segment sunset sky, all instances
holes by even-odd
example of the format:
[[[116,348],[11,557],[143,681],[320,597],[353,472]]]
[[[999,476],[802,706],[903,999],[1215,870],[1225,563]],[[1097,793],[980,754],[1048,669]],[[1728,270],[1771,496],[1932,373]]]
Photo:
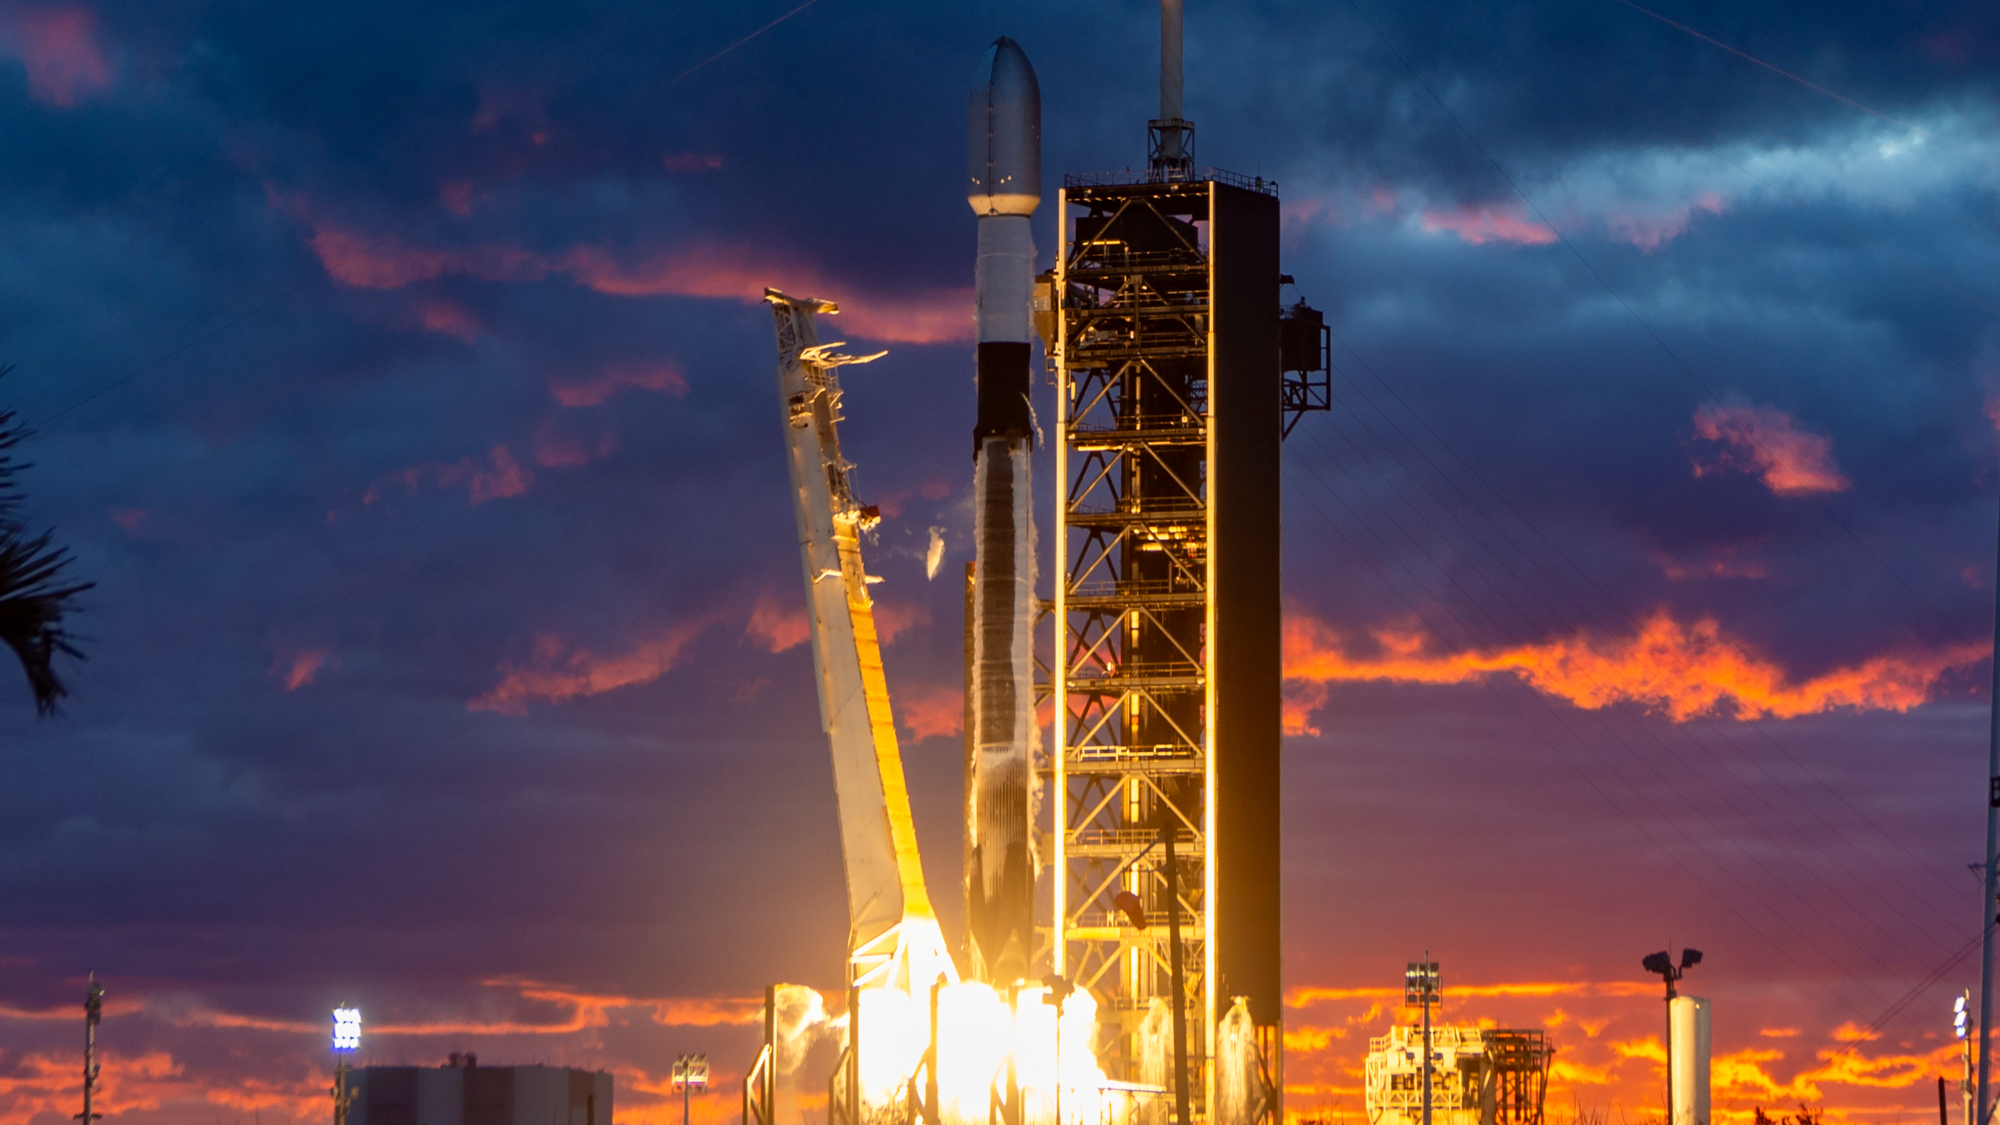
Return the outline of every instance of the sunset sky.
[[[73,547],[91,590],[64,714],[38,721],[21,678],[0,671],[0,1125],[61,1125],[77,1112],[84,974],[106,983],[106,1098],[117,1125],[235,1125],[325,1120],[327,1010],[351,1002],[368,1018],[364,1062],[556,1062],[615,1070],[620,1119],[666,1125],[673,1056],[708,1051],[721,1091],[695,1103],[704,1125],[732,1120],[765,984],[838,984],[847,922],[829,766],[819,730],[763,285],[840,300],[821,336],[890,355],[850,374],[843,437],[859,489],[886,517],[869,562],[933,893],[957,933],[962,567],[970,534],[973,218],[963,199],[965,93],[993,37],[1018,39],[1041,76],[1048,175],[1035,240],[1049,260],[1060,174],[1140,165],[1155,95],[1157,8],[1143,0],[1095,3],[229,3],[0,1],[0,389],[33,426],[28,517]],[[1280,183],[1286,270],[1334,328],[1333,412],[1306,418],[1285,445],[1286,931],[1290,1107],[1360,1125],[1360,1057],[1395,1017],[1402,965],[1428,949],[1443,965],[1447,1019],[1547,1029],[1557,1047],[1550,1124],[1640,1125],[1659,1110],[1661,1002],[1639,959],[1662,947],[1704,949],[1685,986],[1713,1002],[1717,1120],[1810,1104],[1838,1122],[1922,1125],[1954,1060],[1950,998],[1977,981],[1977,936],[2000,447],[2000,7],[1972,0],[1888,4],[1661,0],[1657,18],[1618,0],[1188,3],[1187,99],[1200,161]],[[948,545],[939,579],[923,572],[932,527]]]

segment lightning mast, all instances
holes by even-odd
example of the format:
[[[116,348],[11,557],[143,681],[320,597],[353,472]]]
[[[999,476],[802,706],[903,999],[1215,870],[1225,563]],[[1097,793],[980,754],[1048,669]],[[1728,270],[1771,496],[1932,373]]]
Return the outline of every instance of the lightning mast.
[[[852,492],[835,425],[841,418],[837,367],[872,361],[884,353],[861,357],[837,354],[840,343],[818,344],[814,315],[838,312],[834,303],[766,290],[777,332],[779,382],[823,727],[830,741],[850,908],[849,983],[852,989],[888,987],[917,993],[942,976],[956,984],[958,977],[927,895],[876,630],[859,536],[879,521],[878,509],[860,504]]]

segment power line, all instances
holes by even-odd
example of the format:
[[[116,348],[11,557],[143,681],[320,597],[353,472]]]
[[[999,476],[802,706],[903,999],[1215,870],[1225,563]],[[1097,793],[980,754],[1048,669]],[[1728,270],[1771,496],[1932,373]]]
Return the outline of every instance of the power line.
[[[1887,1009],[1869,1023],[1868,1028],[1871,1032],[1879,1032],[1887,1026],[1913,1002],[1955,968],[1980,947],[1984,937],[1983,933],[1976,935],[1923,978]]]
[[[1925,129],[1817,84],[1729,44],[1716,39],[1629,0],[1614,0],[1619,3],[1700,40],[1735,55],[1809,89],[1847,105],[1862,112],[1905,129],[1926,139],[1954,149],[1958,147]],[[1990,164],[1989,160],[1971,153],[1966,154]]]

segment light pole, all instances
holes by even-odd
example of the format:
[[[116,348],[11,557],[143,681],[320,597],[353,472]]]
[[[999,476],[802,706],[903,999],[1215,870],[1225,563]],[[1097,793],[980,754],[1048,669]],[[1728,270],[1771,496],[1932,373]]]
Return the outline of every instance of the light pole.
[[[678,1055],[673,1067],[672,1075],[675,1088],[683,1094],[683,1125],[690,1125],[690,1101],[692,1093],[698,1090],[705,1092],[708,1082],[709,1070],[706,1053]]]
[[[1647,955],[1641,962],[1645,970],[1663,976],[1667,1009],[1666,1057],[1667,1063],[1666,1125],[1678,1125],[1674,1118],[1672,1001],[1676,998],[1675,984],[1684,974],[1686,970],[1699,964],[1703,956],[1701,951],[1683,947],[1679,965],[1675,965],[1669,951],[1662,951]]]
[[[101,1019],[102,999],[105,990],[96,982],[93,971],[90,975],[84,1006],[86,1021],[85,1054],[83,1073],[83,1110],[75,1119],[89,1125],[103,1115],[93,1112],[93,1101],[98,1082],[99,1066],[95,1057],[95,1031]]]
[[[1954,1035],[1963,1044],[1963,1071],[1960,1085],[1965,1125],[1973,1125],[1972,1100],[1974,1088],[1972,1062],[1972,1042],[1970,1036],[1970,991],[1966,990],[1954,1002]]]
[[[1433,1054],[1431,1044],[1430,1010],[1432,1005],[1442,1000],[1438,963],[1431,960],[1426,949],[1424,961],[1407,963],[1405,983],[1405,1005],[1422,1007],[1422,1052],[1421,1125],[1432,1125],[1432,1084]]]
[[[346,1117],[352,1098],[347,1086],[348,1059],[359,1047],[361,1028],[361,1014],[357,1008],[343,1007],[332,1010],[333,1024],[331,1049],[335,1057],[335,1083],[332,1090],[334,1101],[334,1125],[346,1125]]]

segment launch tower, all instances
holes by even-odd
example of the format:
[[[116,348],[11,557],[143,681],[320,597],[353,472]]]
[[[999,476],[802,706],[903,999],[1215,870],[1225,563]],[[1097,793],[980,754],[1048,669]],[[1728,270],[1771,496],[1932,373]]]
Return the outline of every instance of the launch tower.
[[[1066,177],[1059,201],[1060,247],[1045,299],[1057,385],[1056,670],[1051,776],[1054,969],[1100,997],[1101,1057],[1114,1077],[1157,1082],[1158,1020],[1172,1009],[1167,887],[1178,885],[1187,1064],[1196,1117],[1224,1125],[1281,1119],[1282,1017],[1280,925],[1280,440],[1300,411],[1326,408],[1324,343],[1318,312],[1280,305],[1279,206],[1274,182],[1194,167],[1193,126],[1181,117],[1179,0],[1163,2],[1161,119],[1150,122],[1147,172]],[[1169,884],[1161,833],[1173,832],[1180,876]]]

